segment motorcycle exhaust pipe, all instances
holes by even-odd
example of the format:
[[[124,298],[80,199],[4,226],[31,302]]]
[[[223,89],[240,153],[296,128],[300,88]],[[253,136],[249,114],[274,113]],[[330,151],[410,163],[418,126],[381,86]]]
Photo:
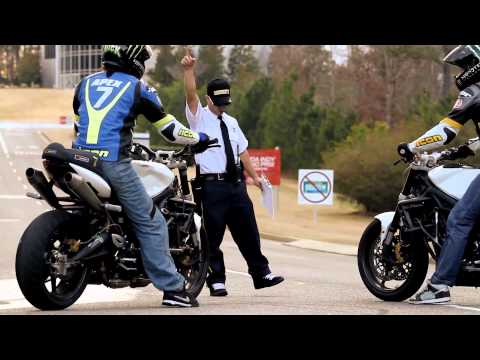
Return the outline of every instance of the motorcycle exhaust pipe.
[[[32,186],[41,196],[45,200],[46,200],[49,205],[55,208],[60,208],[59,202],[52,188],[49,184],[45,176],[42,171],[32,168],[28,168],[26,171],[26,176],[28,181]]]
[[[97,211],[101,211],[104,207],[103,203],[99,199],[90,187],[84,180],[84,179],[76,174],[70,173],[65,173],[64,179],[68,186],[78,195],[90,205],[93,209]]]
[[[108,240],[109,240],[109,234],[105,232],[100,234],[99,234],[84,248],[71,259],[73,261],[77,261],[88,257],[93,254]],[[104,253],[101,253],[95,254],[95,257],[103,255],[108,254],[108,252]]]

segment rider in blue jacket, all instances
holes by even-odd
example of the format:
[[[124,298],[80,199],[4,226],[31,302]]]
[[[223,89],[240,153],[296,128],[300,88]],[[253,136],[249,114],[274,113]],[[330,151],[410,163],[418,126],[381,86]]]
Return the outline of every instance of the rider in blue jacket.
[[[168,232],[164,217],[156,208],[132,166],[129,153],[132,143],[132,134],[137,116],[143,114],[158,130],[167,141],[185,145],[201,143],[205,143],[210,139],[205,134],[193,132],[184,126],[165,111],[155,89],[146,85],[141,79],[145,71],[145,62],[153,55],[149,45],[104,45],[102,59],[104,71],[85,77],[76,87],[73,104],[78,130],[78,135],[72,147],[96,153],[103,160],[102,171],[114,189],[133,226],[140,244],[145,269],[154,286],[164,292],[162,305],[184,307],[198,306],[198,302],[185,291],[185,279],[177,270],[169,251]]]

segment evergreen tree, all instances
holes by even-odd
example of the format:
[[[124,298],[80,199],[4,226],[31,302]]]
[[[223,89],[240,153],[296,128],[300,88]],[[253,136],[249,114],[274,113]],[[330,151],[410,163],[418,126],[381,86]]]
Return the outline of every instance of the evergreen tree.
[[[221,78],[225,76],[224,63],[225,59],[223,54],[224,46],[218,45],[200,45],[198,53],[197,78],[197,86],[202,87],[211,80],[215,78]]]
[[[232,83],[236,83],[241,81],[246,79],[244,78],[250,74],[257,75],[259,71],[259,66],[257,58],[255,56],[253,48],[251,45],[234,45],[229,55],[227,74],[229,78]]]
[[[265,106],[272,97],[273,89],[273,84],[270,78],[266,77],[263,77],[254,82],[248,91],[244,95],[240,97],[238,104],[237,111],[231,113],[237,118],[242,129],[249,142],[249,147],[258,147],[262,145],[262,134],[261,127],[259,127],[261,114]]]
[[[283,167],[287,170],[292,170],[294,166],[292,162],[294,156],[293,152],[295,128],[298,120],[295,116],[296,115],[298,100],[294,95],[293,85],[295,79],[288,79],[283,82],[281,87],[275,91],[271,98],[265,106],[260,116],[259,127],[262,134],[261,143],[262,147],[272,148],[278,146],[282,149],[282,161]]]
[[[152,81],[156,82],[163,86],[168,86],[174,81],[178,71],[177,67],[179,66],[174,52],[174,47],[171,45],[157,45],[153,47],[159,52],[157,53],[155,68],[148,73]]]

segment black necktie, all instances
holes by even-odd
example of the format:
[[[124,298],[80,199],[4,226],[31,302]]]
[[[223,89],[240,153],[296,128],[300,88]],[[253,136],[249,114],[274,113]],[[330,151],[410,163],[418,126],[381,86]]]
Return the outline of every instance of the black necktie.
[[[236,173],[236,167],[235,163],[233,150],[231,144],[227,127],[225,123],[222,118],[222,115],[219,115],[218,118],[220,121],[220,126],[222,134],[222,136],[224,144],[224,148],[226,156],[227,162],[226,171],[229,176],[234,176]]]

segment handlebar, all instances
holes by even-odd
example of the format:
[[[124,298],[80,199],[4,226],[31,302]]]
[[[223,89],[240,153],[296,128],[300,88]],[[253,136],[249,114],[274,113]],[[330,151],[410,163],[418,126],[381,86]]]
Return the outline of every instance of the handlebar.
[[[175,159],[184,158],[192,156],[195,154],[201,153],[205,151],[210,148],[217,147],[221,147],[218,145],[218,139],[214,138],[202,143],[200,147],[199,144],[192,145],[188,145],[178,150],[160,150],[154,151],[148,147],[144,145],[137,143],[132,143],[131,153],[138,158],[142,160],[153,161],[171,161]]]
[[[155,152],[153,151],[148,147],[142,144],[137,143],[133,143],[132,145],[131,152],[132,154],[136,155],[140,158],[146,160],[153,160],[157,157],[156,156]],[[144,152],[146,153],[144,155],[143,151]]]
[[[407,161],[406,159],[402,158],[395,162],[394,165],[396,165],[403,160],[405,163],[409,163],[422,166],[432,167],[436,166],[439,162],[444,161],[451,160],[455,160],[461,158],[458,155],[458,148],[453,147],[440,152],[425,153],[417,154],[419,153],[414,154],[414,158],[413,161]]]

